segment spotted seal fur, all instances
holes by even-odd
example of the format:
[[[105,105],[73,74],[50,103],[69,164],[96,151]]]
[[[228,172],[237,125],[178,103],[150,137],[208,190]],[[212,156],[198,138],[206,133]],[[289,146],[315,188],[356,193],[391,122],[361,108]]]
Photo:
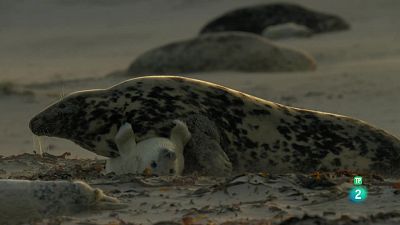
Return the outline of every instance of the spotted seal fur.
[[[81,91],[73,93],[45,109],[30,121],[30,128],[34,134],[66,138],[91,151],[107,157],[117,157],[119,153],[114,138],[120,126],[126,121],[135,125],[133,128],[138,141],[157,136],[169,137],[171,126],[164,122],[180,119],[186,122],[192,135],[184,154],[185,166],[189,165],[194,169],[207,168],[211,162],[213,170],[234,172],[253,171],[267,171],[273,173],[322,170],[347,169],[362,171],[372,171],[383,174],[400,175],[400,140],[383,130],[374,127],[362,121],[344,116],[290,107],[268,101],[213,83],[188,78],[173,76],[151,76],[131,79],[106,89]],[[202,150],[201,146],[207,147],[207,160],[194,160]],[[193,143],[201,139],[202,143],[195,144],[198,151],[193,151]]]
[[[259,5],[242,8],[228,12],[206,24],[201,30],[199,34],[227,31],[240,31],[261,34],[271,26],[287,23],[294,23],[308,27],[313,33],[318,33],[345,30],[349,29],[350,25],[345,21],[337,16],[314,11],[298,5],[289,3],[275,3],[273,4]]]

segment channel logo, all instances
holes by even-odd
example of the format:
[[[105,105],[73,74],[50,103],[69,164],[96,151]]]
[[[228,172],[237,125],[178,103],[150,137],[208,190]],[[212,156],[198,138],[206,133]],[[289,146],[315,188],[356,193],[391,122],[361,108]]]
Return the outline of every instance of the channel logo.
[[[367,198],[368,194],[367,188],[366,187],[361,184],[363,184],[362,177],[360,176],[355,176],[353,180],[354,187],[351,189],[348,196],[349,196],[349,200],[354,203],[360,203],[364,202]]]

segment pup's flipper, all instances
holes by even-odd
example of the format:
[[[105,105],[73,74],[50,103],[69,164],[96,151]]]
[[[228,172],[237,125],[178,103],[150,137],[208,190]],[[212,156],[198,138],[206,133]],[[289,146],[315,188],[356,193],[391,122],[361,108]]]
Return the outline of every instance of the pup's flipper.
[[[129,153],[136,145],[135,136],[132,127],[130,123],[126,123],[122,125],[118,131],[115,137],[115,142],[121,155],[125,155]]]

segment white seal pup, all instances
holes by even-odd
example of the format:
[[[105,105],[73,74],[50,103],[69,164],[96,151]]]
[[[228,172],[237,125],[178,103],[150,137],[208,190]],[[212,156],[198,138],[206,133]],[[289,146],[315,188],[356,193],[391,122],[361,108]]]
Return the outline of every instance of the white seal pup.
[[[19,224],[56,216],[67,215],[90,209],[119,209],[127,206],[124,204],[120,203],[118,199],[105,195],[102,190],[90,186],[86,183],[79,181],[69,182],[71,181],[36,181],[24,180],[2,179],[0,182],[0,224]]]
[[[106,163],[106,173],[114,172],[117,174],[125,174],[129,173],[138,174],[143,173],[146,169],[150,170],[152,174],[161,175],[181,175],[184,168],[184,160],[183,151],[186,144],[190,139],[191,135],[185,123],[179,120],[174,120],[175,126],[172,130],[169,138],[159,137],[153,137],[136,143],[135,136],[131,124],[127,123],[123,124],[116,135],[115,142],[119,150],[120,156],[113,158],[109,158]]]
[[[151,76],[130,79],[107,89],[90,90],[72,93],[45,109],[30,121],[30,128],[34,134],[66,138],[95,153],[108,157],[116,157],[120,155],[114,139],[120,127],[127,122],[134,125],[133,129],[137,142],[154,137],[170,137],[172,121],[178,119],[186,123],[192,136],[184,150],[185,169],[191,167],[195,170],[202,170],[209,175],[215,175],[214,171],[226,171],[224,174],[267,171],[271,173],[304,172],[343,169],[378,173],[384,175],[400,175],[400,140],[394,136],[365,122],[345,116],[291,107],[264,100],[214,83],[176,76]],[[204,118],[195,122],[199,117]]]

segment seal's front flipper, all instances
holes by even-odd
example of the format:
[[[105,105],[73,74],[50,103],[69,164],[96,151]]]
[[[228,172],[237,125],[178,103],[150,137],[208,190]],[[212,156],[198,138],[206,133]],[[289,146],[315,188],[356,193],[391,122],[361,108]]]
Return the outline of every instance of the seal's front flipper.
[[[201,175],[212,176],[227,176],[231,175],[232,171],[232,164],[224,151],[221,147],[219,143],[214,140],[206,139],[199,136],[201,135],[194,135],[192,139],[195,139],[191,145],[188,144],[188,146],[193,153],[197,159],[197,168],[193,171],[198,171]]]
[[[203,175],[216,176],[229,176],[232,172],[232,164],[222,147],[219,131],[215,124],[205,116],[201,115],[192,115],[185,119],[185,121],[191,134],[191,138],[185,148],[184,156],[185,158],[185,162],[191,162],[185,164],[185,173],[189,173],[198,172]]]
[[[132,127],[130,123],[126,123],[122,125],[118,131],[115,137],[115,142],[121,155],[127,155],[136,145],[135,136]]]
[[[91,189],[94,193],[95,197],[95,201],[96,199],[94,206],[92,207],[96,209],[107,210],[113,210],[126,208],[129,206],[127,205],[128,204],[122,203],[116,198],[106,195],[101,189],[88,187],[89,191]]]

